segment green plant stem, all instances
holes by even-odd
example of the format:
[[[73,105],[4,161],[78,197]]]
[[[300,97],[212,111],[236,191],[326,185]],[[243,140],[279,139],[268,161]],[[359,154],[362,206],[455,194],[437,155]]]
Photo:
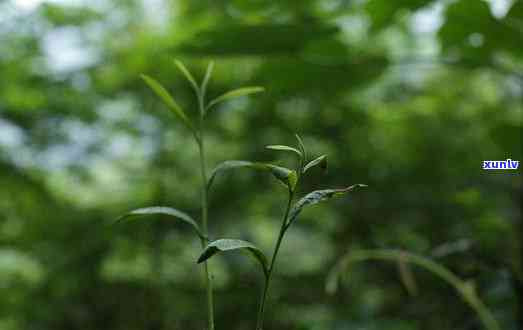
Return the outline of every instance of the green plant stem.
[[[202,248],[205,248],[208,243],[208,202],[207,179],[205,160],[204,132],[203,117],[203,97],[200,93],[198,96],[198,100],[200,111],[199,131],[200,133],[197,140],[198,144],[202,182],[201,201],[201,207],[202,229],[204,237],[201,241]],[[214,314],[213,291],[212,277],[207,260],[204,264],[204,269],[206,281],[207,306],[208,308],[208,326],[209,330],[214,330]]]
[[[291,204],[294,196],[294,192],[289,189],[289,195],[286,209],[281,226],[276,244],[273,253],[270,264],[265,281],[263,291],[260,302],[257,319],[257,323],[256,330],[262,330],[263,326],[264,314],[266,301],[271,279],[275,264],[276,259],[283,239],[285,233],[288,228],[287,225],[288,216],[291,208]]]

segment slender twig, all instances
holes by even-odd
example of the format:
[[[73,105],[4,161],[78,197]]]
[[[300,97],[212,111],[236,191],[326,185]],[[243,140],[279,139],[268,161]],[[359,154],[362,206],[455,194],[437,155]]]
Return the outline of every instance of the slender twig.
[[[422,267],[428,270],[442,279],[453,287],[467,304],[476,312],[483,326],[487,330],[501,330],[500,326],[490,311],[478,296],[474,288],[471,284],[460,279],[453,273],[441,265],[427,258],[424,258],[407,252],[390,250],[360,250],[351,253],[338,265],[338,269],[345,268],[351,263],[354,262],[374,259],[375,260],[397,260],[401,258],[406,262],[412,263]]]

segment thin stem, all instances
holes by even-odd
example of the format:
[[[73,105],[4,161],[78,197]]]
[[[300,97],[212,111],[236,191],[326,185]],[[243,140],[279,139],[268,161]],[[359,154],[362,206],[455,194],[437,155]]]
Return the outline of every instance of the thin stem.
[[[289,195],[286,209],[281,226],[278,237],[273,254],[271,260],[267,275],[265,281],[263,291],[261,298],[258,313],[256,330],[262,330],[263,326],[264,313],[266,301],[271,279],[275,264],[276,259],[283,239],[285,233],[288,228],[287,223],[288,217],[290,210],[292,201],[294,196],[294,191],[289,190]]]
[[[208,243],[208,193],[206,188],[207,184],[207,178],[205,160],[204,131],[203,119],[204,115],[203,110],[203,95],[198,92],[198,100],[200,113],[199,128],[199,138],[197,139],[199,150],[200,165],[202,181],[201,202],[201,206],[202,230],[205,237],[201,239],[202,248],[205,248]],[[204,264],[204,269],[206,281],[207,304],[208,310],[208,324],[209,330],[214,330],[214,316],[213,291],[212,276],[207,261]]]
[[[360,250],[349,255],[347,259],[344,259],[340,265],[347,266],[349,263],[373,259],[382,260],[397,260],[402,257],[406,262],[415,264],[428,270],[435,275],[439,277],[455,288],[462,298],[477,314],[483,326],[487,330],[500,330],[501,328],[491,312],[477,295],[475,289],[459,278],[453,273],[441,265],[429,259],[418,256],[410,253],[387,250]]]

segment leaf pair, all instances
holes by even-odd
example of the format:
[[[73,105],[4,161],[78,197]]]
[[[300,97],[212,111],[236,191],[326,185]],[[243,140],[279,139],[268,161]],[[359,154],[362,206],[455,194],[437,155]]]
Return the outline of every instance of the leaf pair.
[[[174,60],[175,64],[195,91],[200,102],[202,103],[200,108],[202,112],[201,115],[204,116],[208,110],[219,103],[239,97],[264,91],[264,88],[256,86],[252,87],[245,87],[233,90],[225,93],[210,101],[206,106],[203,104],[208,83],[212,74],[214,65],[211,61],[208,66],[204,77],[200,87],[188,69],[179,60]],[[178,104],[167,90],[158,81],[151,77],[144,74],[140,76],[153,91],[167,106],[191,131],[195,132],[195,128],[182,108]]]
[[[218,253],[236,250],[246,251],[259,262],[265,275],[267,278],[269,270],[266,257],[263,252],[251,243],[246,241],[233,239],[219,239],[209,244],[201,254],[198,260],[198,263],[205,261]],[[305,206],[315,204],[332,198],[341,196],[349,192],[358,187],[364,187],[367,185],[357,184],[343,189],[330,189],[313,191],[298,201],[290,212],[289,218],[286,226],[287,228],[294,221]],[[244,166],[268,166],[265,164],[259,164],[243,161],[229,161],[228,166],[225,164],[218,166],[213,173],[214,174],[211,178],[213,179],[217,172],[225,169]]]
[[[249,242],[233,239],[221,239],[213,242],[208,245],[200,256],[197,262],[200,263],[208,259],[218,252],[223,252],[231,250],[241,250],[246,251],[259,262],[265,275],[267,275],[268,269],[267,259],[261,250]],[[195,220],[185,213],[176,209],[169,207],[156,206],[137,209],[126,214],[117,219],[117,223],[131,218],[155,215],[159,215],[168,216],[182,221],[190,225],[200,238],[206,240]]]
[[[309,162],[304,166],[303,165],[307,158],[307,155],[305,147],[301,138],[297,133],[295,136],[298,142],[298,149],[296,148],[284,145],[272,145],[266,146],[266,148],[272,150],[290,152],[295,154],[299,156],[300,161],[300,169],[301,173],[305,173],[310,169],[314,167],[319,165],[323,170],[327,170],[327,155],[322,155],[313,160]]]
[[[205,95],[207,85],[209,81],[213,71],[214,63],[210,62],[208,66],[203,80],[201,86],[198,86],[197,82],[190,72],[184,65],[183,63],[177,60],[174,60],[175,64],[185,77],[191,85],[197,94]],[[209,102],[205,109],[207,111],[215,105],[222,102],[239,97],[261,92],[263,92],[264,88],[257,86],[251,87],[245,87],[236,89],[225,93],[221,95]]]

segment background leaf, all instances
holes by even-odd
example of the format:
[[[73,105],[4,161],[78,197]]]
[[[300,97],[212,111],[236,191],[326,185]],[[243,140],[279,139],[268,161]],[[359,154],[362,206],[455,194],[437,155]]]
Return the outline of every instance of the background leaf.
[[[418,286],[412,270],[409,265],[404,256],[398,258],[397,263],[398,273],[402,283],[410,296],[418,296]]]
[[[402,251],[379,249],[373,250],[358,250],[351,252],[341,259],[335,267],[329,276],[331,281],[341,273],[346,271],[346,267],[355,262],[371,260],[382,260],[399,261],[407,263],[411,263],[423,268],[452,286],[459,294],[464,301],[475,311],[486,330],[501,330],[500,326],[490,310],[485,305],[481,299],[477,295],[473,285],[468,281],[462,280],[452,272],[444,266],[428,258],[408,252]],[[333,288],[334,284],[330,284]]]

